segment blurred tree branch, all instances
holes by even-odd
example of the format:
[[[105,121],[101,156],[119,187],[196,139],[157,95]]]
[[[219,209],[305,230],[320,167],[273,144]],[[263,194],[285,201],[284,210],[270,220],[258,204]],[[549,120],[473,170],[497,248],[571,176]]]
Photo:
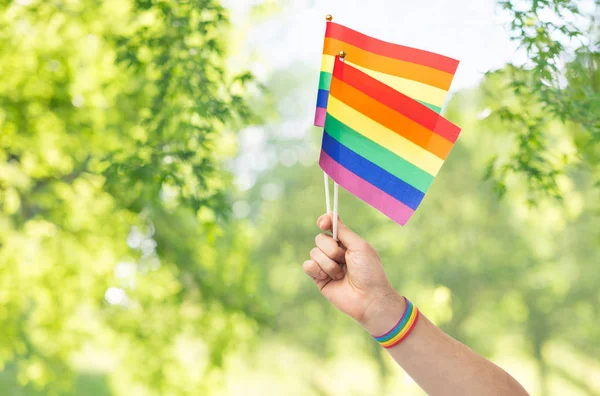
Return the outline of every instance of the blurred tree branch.
[[[527,2],[507,1],[501,0],[498,5],[508,14],[513,39],[528,56],[528,62],[522,66],[512,64],[501,70],[489,73],[490,75],[501,74],[507,76],[506,89],[512,92],[510,96],[516,103],[500,100],[498,107],[491,109],[493,116],[501,119],[509,131],[515,135],[516,148],[508,159],[493,158],[490,162],[487,177],[495,179],[500,193],[504,192],[506,179],[512,175],[523,175],[530,183],[530,203],[535,204],[538,193],[547,194],[557,198],[562,197],[556,179],[565,172],[566,166],[578,163],[600,174],[600,87],[599,78],[600,48],[598,42],[600,35],[597,22],[600,2],[595,0],[596,9],[590,13],[581,10],[582,2],[577,0],[534,0]],[[579,151],[576,158],[563,158],[546,143],[550,140],[548,130],[554,119],[566,123],[572,131],[572,138]]]
[[[230,211],[226,196],[232,178],[222,167],[223,159],[235,149],[224,145],[236,130],[258,118],[248,110],[247,92],[254,79],[247,70],[235,76],[226,70],[227,42],[230,27],[227,12],[217,0],[39,1],[3,2],[0,6],[0,286],[0,367],[7,362],[17,368],[18,383],[56,393],[69,387],[70,358],[89,343],[112,337],[111,352],[130,363],[112,375],[121,375],[121,384],[145,384],[169,394],[185,394],[190,385],[202,390],[202,366],[196,365],[188,375],[175,350],[182,337],[204,341],[208,349],[207,373],[212,365],[219,364],[235,338],[236,344],[245,337],[237,333],[267,319],[267,308],[249,294],[255,286],[255,272],[247,261],[236,259],[247,247],[245,231],[223,237],[219,227]],[[179,379],[163,369],[168,361],[181,370]],[[234,319],[240,326],[223,328],[217,323],[228,323]],[[217,251],[218,244],[232,247]]]

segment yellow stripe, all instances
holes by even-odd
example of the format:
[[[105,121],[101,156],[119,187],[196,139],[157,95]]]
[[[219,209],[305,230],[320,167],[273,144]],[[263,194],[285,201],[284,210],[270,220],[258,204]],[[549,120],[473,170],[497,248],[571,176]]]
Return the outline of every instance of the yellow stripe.
[[[346,63],[362,71],[381,82],[414,99],[422,101],[439,107],[443,107],[447,96],[448,91],[419,82],[371,70],[351,63],[347,60]],[[332,73],[334,67],[335,57],[333,56],[324,54],[322,58],[321,71]]]
[[[414,321],[417,314],[417,310],[414,306],[412,311],[411,316],[402,330],[394,337],[386,342],[379,344],[383,347],[386,347],[392,345],[406,334],[412,325]]]
[[[333,73],[334,66],[335,62],[335,57],[329,55],[323,54],[322,59],[321,67],[320,71],[331,73]]]
[[[410,80],[417,81],[445,90],[449,90],[454,75],[450,73],[420,64],[380,55],[367,50],[330,37],[326,37],[324,45],[323,54],[335,56],[339,54],[342,49],[346,52],[346,60],[369,69],[391,75],[406,78]]]
[[[442,166],[444,161],[425,149],[408,140],[397,133],[385,127],[330,95],[328,105],[327,111],[335,118],[374,142],[394,153],[435,177]]]

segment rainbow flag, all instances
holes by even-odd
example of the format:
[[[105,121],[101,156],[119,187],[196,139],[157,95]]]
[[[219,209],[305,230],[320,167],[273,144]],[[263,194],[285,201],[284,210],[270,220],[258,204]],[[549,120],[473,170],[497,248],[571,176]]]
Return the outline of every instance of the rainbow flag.
[[[418,101],[436,112],[440,113],[459,63],[457,60],[434,53],[387,42],[373,38],[333,22],[327,22],[323,51],[316,110],[314,124],[323,128],[328,101],[330,85],[335,56],[342,50],[347,54],[345,61],[374,78]]]
[[[320,160],[320,166],[336,183],[400,224],[404,226],[417,208],[450,152],[460,133],[460,128],[441,116],[437,112],[365,73],[357,68],[335,57],[330,87]]]

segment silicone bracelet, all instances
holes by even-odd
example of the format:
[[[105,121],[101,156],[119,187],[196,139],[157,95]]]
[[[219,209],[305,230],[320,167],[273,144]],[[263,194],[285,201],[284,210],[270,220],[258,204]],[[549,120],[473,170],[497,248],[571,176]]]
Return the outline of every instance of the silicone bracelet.
[[[398,323],[389,331],[383,335],[374,337],[377,342],[384,348],[391,348],[397,345],[407,338],[414,328],[417,322],[419,315],[419,311],[417,307],[412,304],[405,296],[406,307]]]

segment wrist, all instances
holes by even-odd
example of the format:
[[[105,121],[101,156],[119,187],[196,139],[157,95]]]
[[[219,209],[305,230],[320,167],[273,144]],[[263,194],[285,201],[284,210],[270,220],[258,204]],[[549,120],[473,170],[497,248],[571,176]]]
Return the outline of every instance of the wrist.
[[[373,335],[377,335],[385,333],[394,327],[405,310],[407,305],[405,298],[401,296],[393,290],[388,291],[390,292],[383,293],[375,297],[369,305],[363,318],[359,322],[367,332]]]

